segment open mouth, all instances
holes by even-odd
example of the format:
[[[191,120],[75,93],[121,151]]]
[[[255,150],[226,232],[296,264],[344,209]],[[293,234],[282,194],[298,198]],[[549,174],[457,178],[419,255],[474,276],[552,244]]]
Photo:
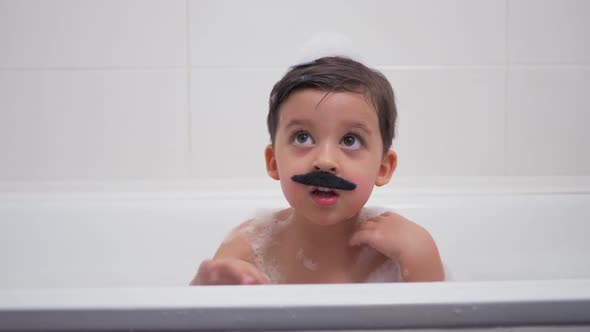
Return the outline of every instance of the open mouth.
[[[333,205],[337,202],[339,195],[336,191],[332,189],[319,187],[314,187],[316,188],[312,188],[311,194],[314,201],[319,205],[324,206],[328,206]]]
[[[319,188],[314,188],[316,189],[312,191],[312,194],[317,195],[323,197],[329,197],[338,196],[338,194],[333,190],[328,188],[324,188],[318,187]]]

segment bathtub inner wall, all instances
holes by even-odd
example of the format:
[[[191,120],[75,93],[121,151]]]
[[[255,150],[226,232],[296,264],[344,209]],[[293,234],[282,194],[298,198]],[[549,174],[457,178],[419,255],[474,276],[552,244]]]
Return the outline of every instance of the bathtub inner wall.
[[[257,195],[236,193],[226,196],[189,193],[63,194],[25,194],[0,196],[0,259],[1,265],[0,288],[143,287],[182,286],[190,281],[201,260],[211,256],[232,227],[248,219],[261,209],[286,207],[286,203],[279,194],[262,192]],[[459,194],[449,195],[399,193],[395,194],[375,194],[368,205],[389,207],[428,229],[436,241],[451,281],[536,280],[590,278],[590,266],[587,262],[590,209],[590,194]]]

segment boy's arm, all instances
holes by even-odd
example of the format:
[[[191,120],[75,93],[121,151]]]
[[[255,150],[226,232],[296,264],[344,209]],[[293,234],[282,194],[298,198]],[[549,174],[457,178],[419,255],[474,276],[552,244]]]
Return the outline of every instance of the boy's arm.
[[[422,227],[395,213],[387,212],[377,217],[363,222],[351,238],[350,245],[357,245],[366,244],[390,258],[399,262],[403,280],[411,282],[426,281],[444,281],[445,277],[442,263],[437,246],[429,233]]]
[[[254,265],[254,257],[248,235],[253,226],[252,221],[247,221],[233,230],[220,246],[214,256],[212,260],[206,260],[202,262],[196,275],[189,285],[225,285],[248,284],[262,284],[269,283],[269,278]]]
[[[399,258],[399,262],[403,280],[411,282],[444,281],[445,275],[443,266],[438,249],[431,235],[424,229],[418,226],[415,232],[412,245],[402,252]]]

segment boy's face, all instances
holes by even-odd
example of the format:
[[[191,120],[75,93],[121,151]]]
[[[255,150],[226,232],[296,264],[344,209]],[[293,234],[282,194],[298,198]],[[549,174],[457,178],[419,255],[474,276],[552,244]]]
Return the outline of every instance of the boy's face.
[[[274,148],[269,145],[265,152],[268,173],[272,177],[280,181],[283,192],[290,205],[296,209],[297,213],[318,224],[329,225],[354,217],[366,203],[372,191],[374,185],[384,185],[389,181],[396,165],[396,154],[391,150],[384,156],[377,112],[365,99],[365,95],[345,92],[335,92],[329,93],[319,90],[305,89],[292,93],[280,107],[279,124],[276,132]],[[300,184],[291,180],[292,176],[304,174],[315,171],[323,171],[330,172],[357,185],[352,191],[333,189],[328,193],[318,192],[317,187]]]

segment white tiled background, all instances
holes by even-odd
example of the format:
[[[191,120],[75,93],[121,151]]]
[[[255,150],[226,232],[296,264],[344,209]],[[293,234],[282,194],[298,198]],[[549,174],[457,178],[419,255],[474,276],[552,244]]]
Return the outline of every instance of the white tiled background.
[[[351,55],[384,72],[391,82],[399,102],[398,140],[393,144],[399,155],[398,175],[590,175],[589,125],[590,121],[590,0],[396,0],[343,1],[119,0],[84,1],[0,0],[0,181],[68,181],[185,180],[243,178],[266,178],[262,150],[267,143],[266,118],[268,95],[275,81],[292,65],[304,58],[310,41],[321,36],[328,42],[352,45]]]

